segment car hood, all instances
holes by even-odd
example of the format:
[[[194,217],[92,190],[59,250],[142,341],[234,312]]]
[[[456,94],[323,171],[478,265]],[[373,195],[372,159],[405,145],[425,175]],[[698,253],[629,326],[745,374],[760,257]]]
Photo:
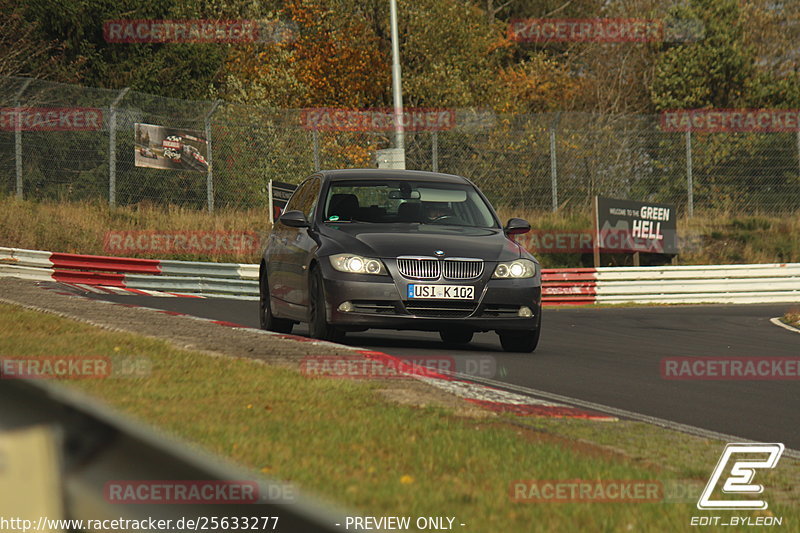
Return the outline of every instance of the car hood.
[[[319,230],[322,236],[327,237],[325,249],[321,251],[323,255],[346,252],[386,259],[404,255],[433,256],[435,251],[440,250],[444,252],[444,257],[461,257],[478,258],[488,261],[502,261],[520,258],[520,246],[507,238],[501,229],[472,228],[452,226],[417,224],[327,224]]]

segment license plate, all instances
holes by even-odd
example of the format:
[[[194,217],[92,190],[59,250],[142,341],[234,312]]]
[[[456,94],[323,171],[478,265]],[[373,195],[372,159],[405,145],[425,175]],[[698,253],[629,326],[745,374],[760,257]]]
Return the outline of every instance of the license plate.
[[[444,285],[431,285],[409,284],[407,289],[408,299],[447,299],[470,300],[474,299],[474,286]]]

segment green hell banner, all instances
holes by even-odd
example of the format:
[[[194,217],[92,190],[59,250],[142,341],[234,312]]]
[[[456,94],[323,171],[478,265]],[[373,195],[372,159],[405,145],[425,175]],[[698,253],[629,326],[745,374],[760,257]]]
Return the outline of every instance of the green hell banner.
[[[607,253],[628,253],[641,252],[673,255],[678,253],[677,218],[675,205],[605,198],[597,196],[596,201],[596,216],[597,238],[600,251]]]

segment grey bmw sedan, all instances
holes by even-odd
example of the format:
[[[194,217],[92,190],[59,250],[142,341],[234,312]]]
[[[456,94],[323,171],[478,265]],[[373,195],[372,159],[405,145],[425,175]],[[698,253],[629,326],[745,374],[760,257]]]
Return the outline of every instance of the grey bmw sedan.
[[[496,331],[505,351],[533,352],[538,344],[541,326],[541,269],[536,259],[512,239],[514,235],[530,231],[528,222],[513,217],[503,226],[485,196],[465,177],[437,173],[399,170],[356,169],[328,171],[313,174],[299,185],[270,234],[260,265],[260,321],[262,328],[288,334],[297,322],[308,322],[311,337],[336,341],[348,331],[363,331],[370,328],[437,331],[445,343],[460,344],[471,342],[474,332]]]

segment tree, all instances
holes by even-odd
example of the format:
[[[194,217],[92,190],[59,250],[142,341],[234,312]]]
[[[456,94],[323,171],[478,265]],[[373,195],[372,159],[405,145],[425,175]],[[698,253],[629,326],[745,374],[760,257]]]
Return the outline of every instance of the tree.
[[[0,76],[50,77],[64,81],[74,80],[79,64],[65,64],[61,62],[62,50],[58,40],[49,40],[42,38],[37,21],[27,19],[21,6],[12,0],[0,0],[0,13],[4,14],[0,20]]]
[[[651,89],[651,98],[656,109],[688,109],[709,107],[722,108],[734,108],[747,104],[746,92],[747,82],[755,73],[752,51],[745,43],[740,9],[738,0],[690,0],[687,4],[679,6],[674,13],[676,17],[700,19],[705,27],[705,37],[695,42],[675,44],[666,44],[656,60],[654,80]]]
[[[327,0],[288,0],[279,14],[281,20],[290,21],[295,29],[292,39],[272,43],[238,46],[226,63],[227,76],[224,94],[237,101],[283,107],[363,107],[370,106],[381,100],[388,84],[388,63],[379,46],[379,39],[367,24],[357,18],[343,17]]]
[[[742,5],[742,20],[747,30],[744,36],[746,42],[752,49],[756,66],[756,73],[748,82],[746,92],[751,105],[757,107],[773,107],[796,108],[800,107],[800,48],[797,43],[800,39],[800,2],[775,2],[771,0],[755,0]]]
[[[46,42],[57,40],[62,43],[64,61],[81,65],[77,78],[84,85],[108,88],[130,87],[134,89],[179,98],[207,98],[231,45],[221,44],[173,43],[158,44],[138,43],[106,43],[103,34],[103,26],[106,21],[124,19],[236,18],[241,16],[242,9],[236,7],[237,2],[203,2],[199,0],[176,2],[161,0],[146,2],[127,0],[112,3],[101,0],[22,0],[20,8],[28,20],[35,24],[37,37]]]

